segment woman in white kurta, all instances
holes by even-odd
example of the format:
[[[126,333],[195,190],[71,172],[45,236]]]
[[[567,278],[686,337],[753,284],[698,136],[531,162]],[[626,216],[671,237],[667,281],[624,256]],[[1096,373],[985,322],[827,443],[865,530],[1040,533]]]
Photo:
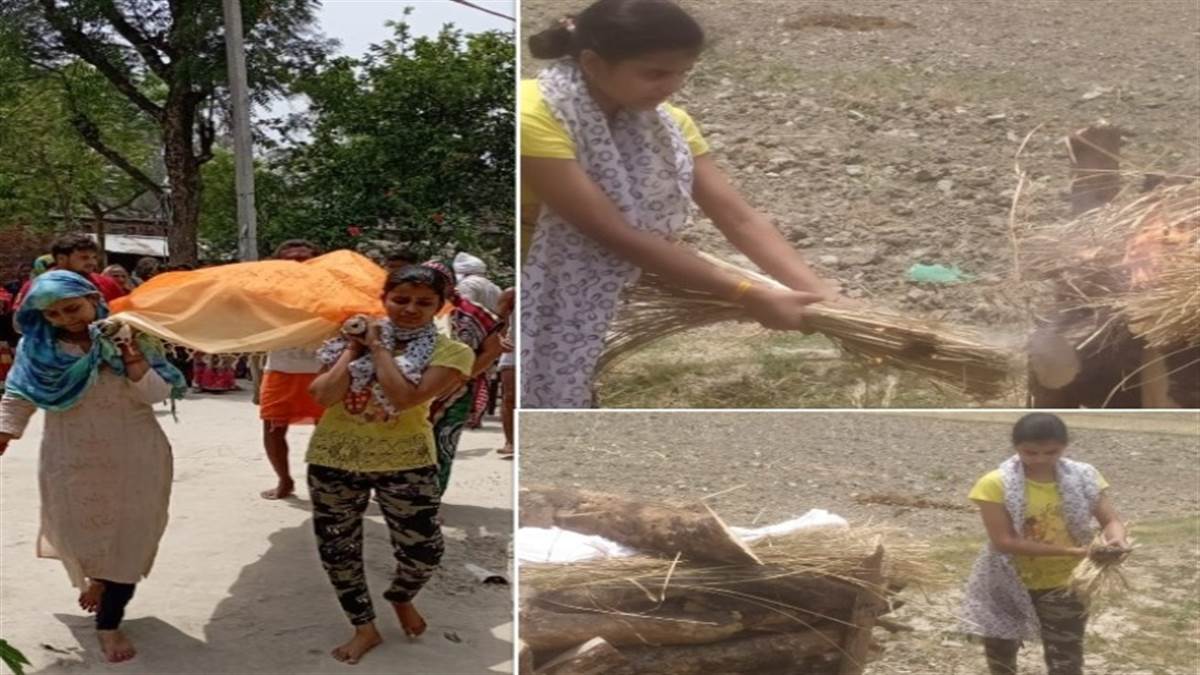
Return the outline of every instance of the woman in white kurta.
[[[172,457],[169,442],[156,420],[151,404],[182,394],[183,378],[147,338],[121,347],[99,336],[91,322],[107,315],[107,309],[94,286],[77,274],[61,271],[39,276],[18,316],[24,333],[0,408],[0,454],[12,439],[20,438],[37,407],[46,411],[39,469],[41,516],[37,556],[61,560],[73,585],[81,589],[80,606],[94,612],[102,649],[109,661],[125,661],[136,653],[118,627],[135,586],[151,569],[166,523],[172,476]]]

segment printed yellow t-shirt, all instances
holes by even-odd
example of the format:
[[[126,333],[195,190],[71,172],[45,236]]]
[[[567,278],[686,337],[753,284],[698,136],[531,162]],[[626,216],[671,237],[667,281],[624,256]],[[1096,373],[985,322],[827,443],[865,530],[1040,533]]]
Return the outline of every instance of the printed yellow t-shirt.
[[[542,158],[571,159],[576,158],[576,148],[568,132],[559,122],[545,101],[536,80],[528,79],[520,83],[520,128],[521,156]],[[666,108],[678,125],[694,156],[699,156],[709,152],[709,146],[693,119],[682,109],[666,103]],[[540,208],[540,200],[531,188],[522,183],[521,187],[522,237],[522,261],[531,243],[535,224]]]
[[[1025,479],[1026,512],[1025,521],[1019,528],[1021,536],[1025,539],[1042,543],[1066,546],[1076,546],[1069,533],[1061,508],[1061,497],[1055,482],[1041,482]],[[1080,560],[1069,556],[1026,556],[1014,555],[1013,559],[1022,582],[1028,589],[1037,590],[1062,587],[1066,584],[1074,568]],[[974,486],[969,495],[970,500],[1004,504],[1004,489],[1000,470],[994,470],[981,478]],[[1099,481],[1101,490],[1107,489],[1109,485],[1101,475]]]
[[[437,464],[436,449],[429,414],[430,402],[401,411],[390,420],[373,398],[361,414],[350,414],[340,401],[325,411],[312,436],[306,456],[307,463],[350,471],[368,472],[409,470]],[[439,366],[454,369],[468,376],[474,363],[475,353],[466,345],[438,334],[429,367]]]

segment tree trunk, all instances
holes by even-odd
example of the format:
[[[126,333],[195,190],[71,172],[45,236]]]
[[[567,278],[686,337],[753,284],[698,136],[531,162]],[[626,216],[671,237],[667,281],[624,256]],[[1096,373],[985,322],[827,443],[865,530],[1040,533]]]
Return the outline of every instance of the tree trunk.
[[[1073,171],[1071,186],[1072,215],[1076,216],[1112,202],[1119,193],[1121,188],[1120,155],[1124,130],[1105,124],[1099,124],[1076,131],[1068,137],[1068,149]]]
[[[854,626],[847,630],[843,647],[844,653],[837,675],[861,675],[866,665],[868,652],[872,641],[872,633],[882,601],[873,589],[881,586],[884,581],[882,569],[884,554],[884,548],[877,540],[875,552],[867,558],[855,573],[855,577],[865,582],[871,587],[860,590],[852,612],[850,622]]]
[[[97,239],[98,249],[99,271],[103,271],[107,266],[106,235],[106,225],[103,212],[93,209],[93,229]]]
[[[666,616],[641,616],[608,612],[566,613],[531,607],[522,611],[520,617],[521,638],[536,652],[560,650],[583,642],[594,637],[601,637],[614,646],[631,645],[671,645],[708,643],[728,639],[744,629],[740,614],[733,612],[710,613]]]
[[[842,631],[834,627],[823,627],[806,632],[771,635],[702,645],[630,648],[622,651],[636,667],[638,675],[709,675],[717,673],[730,674],[754,674],[767,669],[798,665],[810,658],[838,651]],[[794,672],[809,672],[803,669]]]
[[[200,206],[201,181],[200,176],[200,166],[196,160],[193,143],[193,133],[194,111],[183,94],[173,92],[169,97],[163,120],[164,157],[170,190],[168,202],[170,207],[170,218],[168,233],[169,263],[195,265],[198,257],[198,241],[197,234]]]
[[[682,508],[631,500],[605,493],[541,486],[531,486],[520,491],[521,522],[523,526],[547,527],[556,526],[582,533],[601,536],[632,548],[672,558],[678,554],[689,561],[741,565],[760,565],[761,561],[726,526],[719,517],[704,505]]]
[[[636,672],[623,654],[602,638],[594,638],[559,656],[537,669],[536,675],[632,675]]]

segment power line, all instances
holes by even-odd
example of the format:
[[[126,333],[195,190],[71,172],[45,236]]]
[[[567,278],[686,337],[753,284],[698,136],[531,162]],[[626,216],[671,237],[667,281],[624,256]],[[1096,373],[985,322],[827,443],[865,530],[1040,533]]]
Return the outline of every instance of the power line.
[[[466,0],[450,0],[453,2],[468,7],[511,21],[515,22],[515,18],[503,14],[469,2]]]

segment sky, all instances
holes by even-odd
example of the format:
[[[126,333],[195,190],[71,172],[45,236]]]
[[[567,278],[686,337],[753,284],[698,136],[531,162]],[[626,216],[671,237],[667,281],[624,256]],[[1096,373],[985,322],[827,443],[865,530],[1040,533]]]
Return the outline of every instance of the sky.
[[[393,34],[384,22],[406,20],[413,36],[435,36],[448,22],[468,33],[496,30],[512,31],[516,23],[449,0],[324,0],[317,16],[321,31],[325,36],[339,41],[338,55],[356,57],[365,55],[369,46],[390,38]],[[298,97],[274,102],[265,113],[270,116],[277,116],[306,109],[306,100]],[[514,18],[516,9],[514,0],[469,0],[474,4]],[[405,6],[414,8],[407,18],[403,14]],[[255,118],[263,116],[262,109],[254,112]]]
[[[369,45],[391,37],[391,31],[383,25],[386,20],[404,20],[403,11],[406,6],[414,8],[407,20],[414,35],[432,36],[437,34],[445,24],[451,23],[467,32],[480,32],[490,30],[514,30],[514,23],[459,4],[450,0],[325,0],[317,17],[325,34],[340,41],[342,55],[358,57],[364,55]],[[511,0],[470,0],[474,4],[515,18],[515,2]]]

